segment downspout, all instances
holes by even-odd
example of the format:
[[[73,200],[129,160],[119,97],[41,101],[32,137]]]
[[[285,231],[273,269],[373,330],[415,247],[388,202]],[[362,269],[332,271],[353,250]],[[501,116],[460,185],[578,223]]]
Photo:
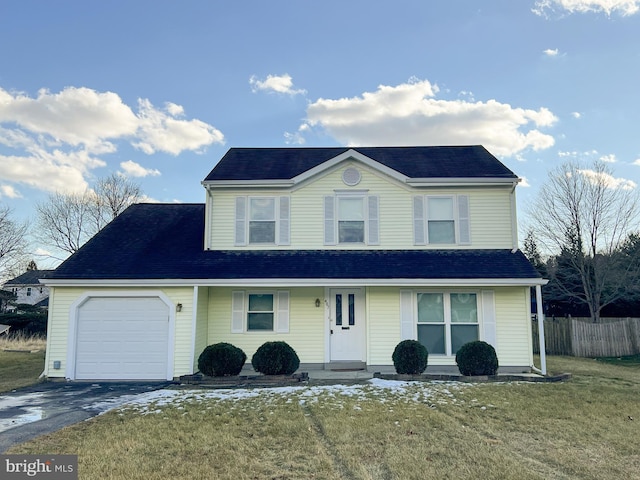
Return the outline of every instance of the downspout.
[[[539,370],[533,366],[531,368],[537,371],[543,375],[547,375],[546,358],[546,348],[544,330],[544,322],[545,318],[543,309],[542,300],[541,285],[536,285],[536,307],[538,319],[538,329],[539,339],[540,359],[541,367]]]

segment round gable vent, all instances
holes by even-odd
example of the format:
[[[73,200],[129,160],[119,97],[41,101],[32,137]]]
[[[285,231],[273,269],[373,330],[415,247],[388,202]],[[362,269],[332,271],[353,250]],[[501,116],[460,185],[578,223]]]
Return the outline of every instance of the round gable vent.
[[[355,168],[351,167],[344,170],[342,177],[344,183],[349,186],[355,186],[360,182],[361,178],[361,173]]]

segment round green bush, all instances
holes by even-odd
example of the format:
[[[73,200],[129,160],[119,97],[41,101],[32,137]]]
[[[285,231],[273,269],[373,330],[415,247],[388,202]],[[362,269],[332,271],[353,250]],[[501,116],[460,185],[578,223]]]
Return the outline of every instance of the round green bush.
[[[198,359],[198,369],[204,374],[210,376],[231,376],[238,375],[242,369],[247,357],[243,350],[231,344],[223,342],[207,346],[200,355]]]
[[[252,358],[251,362],[253,367],[256,371],[265,375],[288,375],[292,374],[298,369],[300,362],[298,355],[292,347],[285,342],[281,341],[267,342],[260,346]]]
[[[473,376],[496,375],[498,368],[498,359],[494,347],[483,341],[473,341],[465,344],[457,351],[455,359],[461,374],[467,376]]]
[[[425,346],[415,340],[404,340],[397,344],[392,355],[394,366],[398,374],[420,374],[424,372],[427,367],[428,357],[428,352]]]

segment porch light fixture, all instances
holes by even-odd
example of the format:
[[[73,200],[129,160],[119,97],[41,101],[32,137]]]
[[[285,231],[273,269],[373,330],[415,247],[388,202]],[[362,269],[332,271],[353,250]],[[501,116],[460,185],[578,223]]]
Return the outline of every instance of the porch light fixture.
[[[177,312],[181,312],[182,310],[183,305],[180,303],[179,302],[176,306],[176,310]]]
[[[321,303],[320,299],[318,298],[316,298],[315,303],[316,308],[319,308]]]

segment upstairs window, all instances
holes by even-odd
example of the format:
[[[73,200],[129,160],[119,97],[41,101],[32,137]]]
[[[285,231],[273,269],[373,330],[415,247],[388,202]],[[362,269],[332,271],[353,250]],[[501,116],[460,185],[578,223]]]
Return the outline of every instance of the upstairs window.
[[[338,243],[365,243],[365,224],[364,197],[338,197]]]
[[[32,291],[31,287],[27,287],[27,291],[26,296],[31,296]]]
[[[276,238],[276,217],[275,198],[271,197],[265,198],[249,198],[249,244],[268,243],[275,244]]]
[[[449,195],[427,196],[414,196],[413,208],[414,220],[414,244],[419,245],[431,244],[438,245],[467,245],[471,243],[470,234],[469,207],[469,197],[465,195]]]
[[[350,192],[345,194],[340,193],[324,197],[324,245],[339,245],[358,244],[375,245],[379,244],[379,214],[378,210],[379,196]]]
[[[454,214],[453,197],[427,197],[427,233],[428,243],[433,244],[454,244],[456,239],[455,230],[455,223]]]
[[[239,246],[248,245],[290,245],[290,200],[289,196],[273,197],[254,197],[238,196],[236,200],[235,223],[235,244]]]

